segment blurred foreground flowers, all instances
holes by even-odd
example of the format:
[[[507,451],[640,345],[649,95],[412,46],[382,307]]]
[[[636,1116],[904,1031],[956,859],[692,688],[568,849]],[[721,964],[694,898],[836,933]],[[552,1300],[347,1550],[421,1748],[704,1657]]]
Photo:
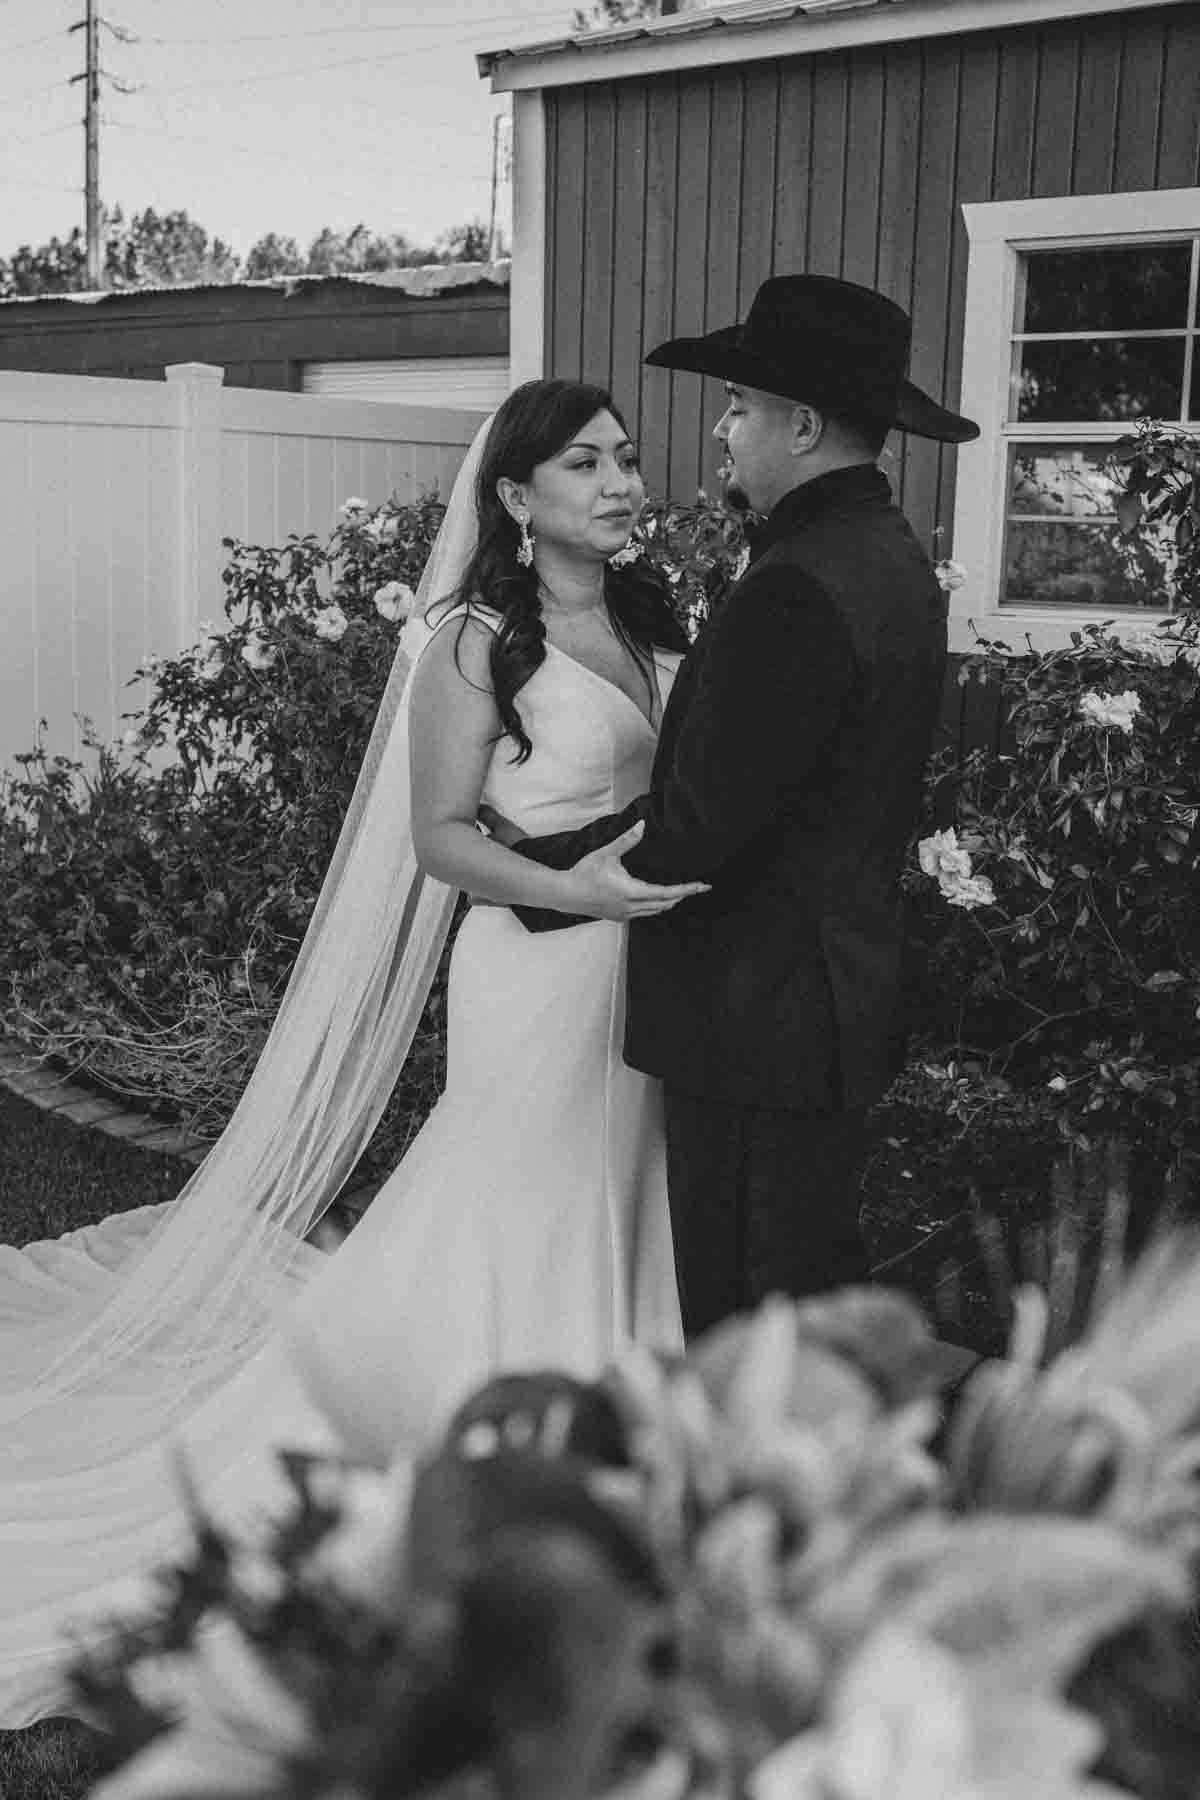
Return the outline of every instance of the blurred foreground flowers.
[[[878,1288],[802,1302],[775,1301],[712,1332],[678,1360],[634,1351],[596,1385],[551,1373],[501,1377],[472,1397],[424,1463],[375,1471],[289,1458],[295,1506],[259,1544],[228,1541],[197,1508],[197,1553],[164,1581],[163,1606],[78,1670],[79,1690],[124,1759],[96,1792],[103,1799],[395,1800],[409,1794],[460,1800],[1108,1800],[1125,1793],[1163,1800],[1195,1794],[1200,1736],[1191,1612],[1200,1539],[1200,1246],[1179,1237],[1153,1251],[1101,1305],[1084,1338],[1046,1364],[1046,1302],[1035,1289],[1021,1292],[1009,1358],[979,1366],[948,1404],[940,1393],[947,1358],[908,1299]]]

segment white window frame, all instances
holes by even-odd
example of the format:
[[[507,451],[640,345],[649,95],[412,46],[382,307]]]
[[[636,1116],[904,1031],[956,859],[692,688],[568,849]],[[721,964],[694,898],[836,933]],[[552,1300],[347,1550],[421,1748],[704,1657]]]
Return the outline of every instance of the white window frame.
[[[1067,645],[1071,631],[1109,616],[1097,607],[1082,609],[1000,606],[1009,440],[1064,439],[1063,425],[1010,421],[1011,352],[1020,253],[1027,251],[1139,242],[1200,233],[1200,187],[1108,195],[1068,196],[1016,201],[966,204],[962,208],[969,241],[961,409],[981,426],[980,439],[959,449],[952,554],[969,571],[965,584],[950,595],[950,648],[958,652],[973,649],[976,635],[998,638],[1023,651],[1027,638],[1040,651]],[[1131,431],[1127,422],[1088,426],[1091,441],[1115,440]],[[1148,628],[1162,615],[1143,609],[1112,610],[1111,617],[1132,617]]]

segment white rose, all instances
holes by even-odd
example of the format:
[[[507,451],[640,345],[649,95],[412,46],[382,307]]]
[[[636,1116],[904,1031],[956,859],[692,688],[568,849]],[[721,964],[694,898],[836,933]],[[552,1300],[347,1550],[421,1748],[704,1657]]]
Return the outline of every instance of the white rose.
[[[196,670],[197,679],[209,685],[220,678],[225,666],[224,639],[214,634],[210,634],[202,647],[205,653]]]
[[[969,875],[944,879],[940,884],[942,893],[948,904],[967,910],[973,910],[979,906],[995,905],[995,894],[991,881],[986,877]]]
[[[411,613],[415,600],[414,592],[407,584],[397,581],[389,581],[376,590],[374,597],[375,608],[381,617],[390,621],[406,620]]]
[[[143,739],[140,729],[132,726],[123,733],[121,741],[124,747],[131,750],[141,747]]]
[[[1108,694],[1098,690],[1088,690],[1080,697],[1079,708],[1080,716],[1088,723],[1100,729],[1118,729],[1127,734],[1132,734],[1136,714],[1140,711],[1140,697],[1136,691],[1129,690],[1117,695]]]
[[[377,546],[385,540],[387,521],[379,516],[375,516],[362,525],[362,534]]]
[[[968,572],[965,566],[951,559],[942,559],[935,566],[935,575],[943,591],[954,591],[963,586],[967,579]]]
[[[331,604],[317,610],[313,616],[313,629],[318,638],[331,642],[338,642],[347,630],[349,621],[343,610],[335,604]]]
[[[369,504],[366,500],[356,496],[351,496],[344,501],[338,509],[339,515],[345,522],[353,522],[361,515],[370,510]]]
[[[242,659],[251,669],[261,671],[270,668],[276,660],[276,649],[260,636],[250,636],[240,651]]]
[[[1068,1090],[1068,1080],[1063,1075],[1059,1074],[1053,1077],[1048,1081],[1047,1085],[1050,1090],[1057,1093],[1062,1093]]]
[[[969,853],[958,845],[956,831],[951,828],[935,832],[918,843],[918,853],[921,870],[927,875],[941,880],[945,877],[954,878],[971,876],[971,861]]]

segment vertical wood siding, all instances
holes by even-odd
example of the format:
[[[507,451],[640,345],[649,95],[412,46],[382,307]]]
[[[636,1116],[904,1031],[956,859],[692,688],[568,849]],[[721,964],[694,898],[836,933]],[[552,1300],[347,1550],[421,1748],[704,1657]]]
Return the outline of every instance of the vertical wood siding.
[[[1200,5],[1056,22],[1047,25],[548,91],[547,369],[609,383],[640,434],[650,488],[683,500],[714,478],[715,459],[709,433],[720,411],[717,384],[643,368],[640,356],[659,340],[731,323],[766,275],[797,270],[834,274],[881,288],[913,313],[913,378],[953,406],[959,389],[967,249],[961,203],[1047,195],[1169,188],[1200,184]],[[903,505],[924,542],[952,520],[954,452],[897,437],[888,446]]]

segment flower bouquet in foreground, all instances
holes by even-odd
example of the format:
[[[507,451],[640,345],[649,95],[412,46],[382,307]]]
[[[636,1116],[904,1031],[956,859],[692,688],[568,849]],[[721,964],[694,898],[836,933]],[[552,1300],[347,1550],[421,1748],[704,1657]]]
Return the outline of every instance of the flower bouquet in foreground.
[[[633,1352],[596,1385],[549,1373],[500,1377],[471,1398],[423,1464],[376,1470],[292,1457],[293,1509],[254,1543],[224,1535],[198,1506],[195,1555],[164,1578],[162,1606],[78,1666],[78,1696],[116,1745],[99,1799],[393,1800],[409,1794],[548,1800],[1012,1800],[1101,1800],[1131,1793],[1158,1800],[1194,1793],[1200,1733],[1191,1613],[1200,1529],[1200,1248],[1177,1239],[1155,1250],[1100,1308],[1084,1338],[1043,1367],[1047,1304],[1036,1289],[1021,1292],[1009,1357],[979,1366],[948,1405],[938,1390],[939,1352],[913,1305],[885,1289],[850,1290],[806,1303],[774,1302],[707,1335],[682,1359]]]

